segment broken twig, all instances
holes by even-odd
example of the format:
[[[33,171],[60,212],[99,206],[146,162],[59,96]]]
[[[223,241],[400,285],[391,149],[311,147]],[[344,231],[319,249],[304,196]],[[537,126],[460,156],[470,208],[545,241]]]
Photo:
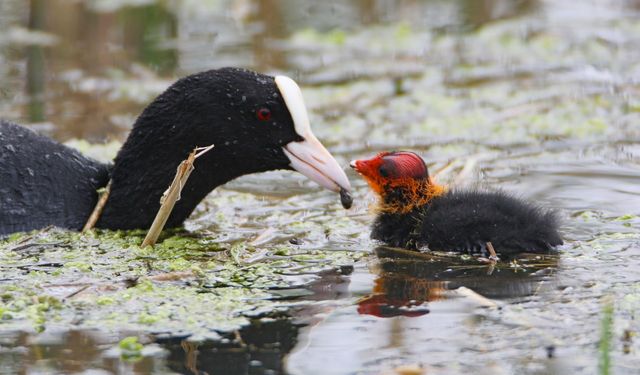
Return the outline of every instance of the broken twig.
[[[494,301],[483,296],[469,288],[462,286],[452,291],[458,296],[467,298],[471,301],[473,301],[477,303],[479,307],[494,308],[498,307],[498,304]]]
[[[197,158],[211,150],[215,146],[211,145],[207,147],[198,147],[194,148],[187,158],[181,162],[177,169],[176,174],[173,181],[169,187],[164,193],[160,200],[161,206],[141,246],[141,247],[154,246],[171,213],[176,203],[180,198],[180,194],[188,179],[191,173],[195,168],[193,164]]]
[[[433,173],[431,174],[433,179],[437,180],[440,175],[445,173],[453,167],[453,165],[457,163],[458,161],[457,159],[453,159],[448,161],[445,165],[439,168]]]
[[[496,261],[500,260],[499,259],[495,250],[491,242],[487,242],[486,245],[486,247],[490,255],[489,259],[495,262]]]
[[[84,291],[92,286],[91,284],[80,287],[80,288],[64,297],[63,300],[67,300],[70,299]]]
[[[477,164],[478,160],[475,158],[469,158],[466,162],[462,169],[455,178],[451,185],[454,186],[461,186],[470,180],[472,174],[476,169]]]
[[[112,182],[110,179],[102,194],[101,192],[97,203],[95,207],[83,228],[81,232],[85,232],[93,228],[99,219],[102,212],[110,194],[111,184],[112,186]]]

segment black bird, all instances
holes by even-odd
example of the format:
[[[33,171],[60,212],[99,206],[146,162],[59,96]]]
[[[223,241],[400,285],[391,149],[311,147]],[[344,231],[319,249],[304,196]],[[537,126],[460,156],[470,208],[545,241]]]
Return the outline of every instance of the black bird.
[[[216,187],[245,174],[281,169],[294,169],[330,190],[347,192],[351,189],[348,179],[336,161],[311,132],[308,116],[300,89],[294,81],[284,76],[273,77],[238,68],[224,68],[190,75],[177,81],[145,108],[111,166],[105,165],[83,156],[76,151],[10,122],[0,120],[0,235],[41,228],[50,225],[77,230],[83,226],[97,202],[97,190],[112,181],[111,192],[103,212],[96,226],[100,228],[117,229],[149,228],[159,207],[159,199],[172,181],[179,163],[186,158],[194,147],[214,144],[214,148],[196,161],[195,167],[167,223],[168,227],[180,226],[203,198]]]
[[[485,191],[474,189],[457,189],[449,190],[437,184],[430,178],[426,164],[421,157],[411,152],[382,152],[371,159],[351,161],[351,166],[362,175],[380,199],[379,212],[372,227],[372,238],[382,241],[391,246],[412,249],[427,247],[432,250],[451,251],[488,255],[487,243],[491,243],[498,253],[507,256],[523,252],[541,253],[550,251],[563,242],[558,232],[558,221],[554,212],[519,199],[501,191]]]

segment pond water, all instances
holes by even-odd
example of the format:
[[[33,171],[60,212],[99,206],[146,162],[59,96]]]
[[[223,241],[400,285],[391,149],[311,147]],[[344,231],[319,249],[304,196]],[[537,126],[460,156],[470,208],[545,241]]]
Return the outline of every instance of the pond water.
[[[114,154],[140,110],[177,77],[211,68],[237,66],[293,76],[302,86],[315,133],[342,164],[387,149],[411,149],[423,155],[442,182],[471,187],[500,188],[559,211],[565,243],[557,255],[524,257],[492,266],[461,255],[412,253],[381,247],[367,236],[373,198],[361,178],[348,171],[355,188],[353,209],[343,211],[336,197],[291,172],[274,172],[243,177],[211,193],[184,227],[154,254],[134,247],[141,233],[80,235],[51,230],[1,242],[0,373],[383,374],[634,374],[639,372],[640,242],[640,1],[586,0],[568,2],[537,0],[276,1],[272,0],[173,1],[169,0],[2,0],[0,8],[0,115],[107,160]],[[127,336],[136,337],[143,347],[123,342]],[[87,146],[78,138],[105,146]]]

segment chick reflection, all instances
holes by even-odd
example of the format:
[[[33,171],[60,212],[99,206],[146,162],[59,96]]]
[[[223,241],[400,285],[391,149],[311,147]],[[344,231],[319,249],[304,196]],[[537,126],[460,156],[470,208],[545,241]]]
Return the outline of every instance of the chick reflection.
[[[417,317],[428,313],[429,311],[424,303],[440,299],[446,283],[439,281],[433,281],[402,275],[387,274],[376,278],[372,294],[361,299],[358,303],[358,313],[372,315],[380,317],[391,317],[400,316]]]
[[[475,258],[464,258],[457,256],[437,255],[386,247],[379,247],[374,250],[379,260],[374,269],[378,276],[374,284],[373,293],[358,300],[358,313],[381,317],[394,317],[398,316],[415,317],[429,313],[427,303],[449,298],[459,298],[458,288],[465,287],[484,297],[491,299],[505,299],[522,298],[536,294],[553,283],[553,279],[558,263],[558,257],[553,255],[524,255],[507,263],[503,262],[488,265],[480,262]]]

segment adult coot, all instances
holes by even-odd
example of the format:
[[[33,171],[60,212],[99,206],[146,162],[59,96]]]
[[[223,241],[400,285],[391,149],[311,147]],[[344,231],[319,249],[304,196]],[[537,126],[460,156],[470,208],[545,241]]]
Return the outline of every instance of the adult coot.
[[[294,81],[284,76],[273,77],[238,68],[224,68],[191,75],[177,81],[151,103],[137,119],[130,134],[112,165],[105,165],[85,157],[76,151],[10,122],[0,120],[0,234],[36,229],[51,225],[78,230],[84,225],[97,201],[97,190],[112,180],[111,193],[96,227],[115,229],[148,228],[156,214],[162,194],[174,178],[177,166],[197,146],[216,146],[196,161],[196,166],[167,222],[168,227],[180,226],[203,198],[216,187],[244,174],[280,169],[295,169],[330,190],[347,192],[351,189],[348,179],[336,161],[311,132],[308,116],[300,89]]]
[[[500,191],[486,191],[474,189],[460,189],[448,190],[437,184],[430,178],[426,164],[421,157],[411,152],[382,152],[370,159],[352,161],[351,166],[361,174],[380,198],[379,212],[372,227],[372,238],[382,241],[391,246],[416,249],[427,247],[432,250],[453,251],[488,255],[487,243],[491,243],[497,252],[507,256],[523,252],[544,253],[563,243],[558,231],[558,220],[554,213]]]

